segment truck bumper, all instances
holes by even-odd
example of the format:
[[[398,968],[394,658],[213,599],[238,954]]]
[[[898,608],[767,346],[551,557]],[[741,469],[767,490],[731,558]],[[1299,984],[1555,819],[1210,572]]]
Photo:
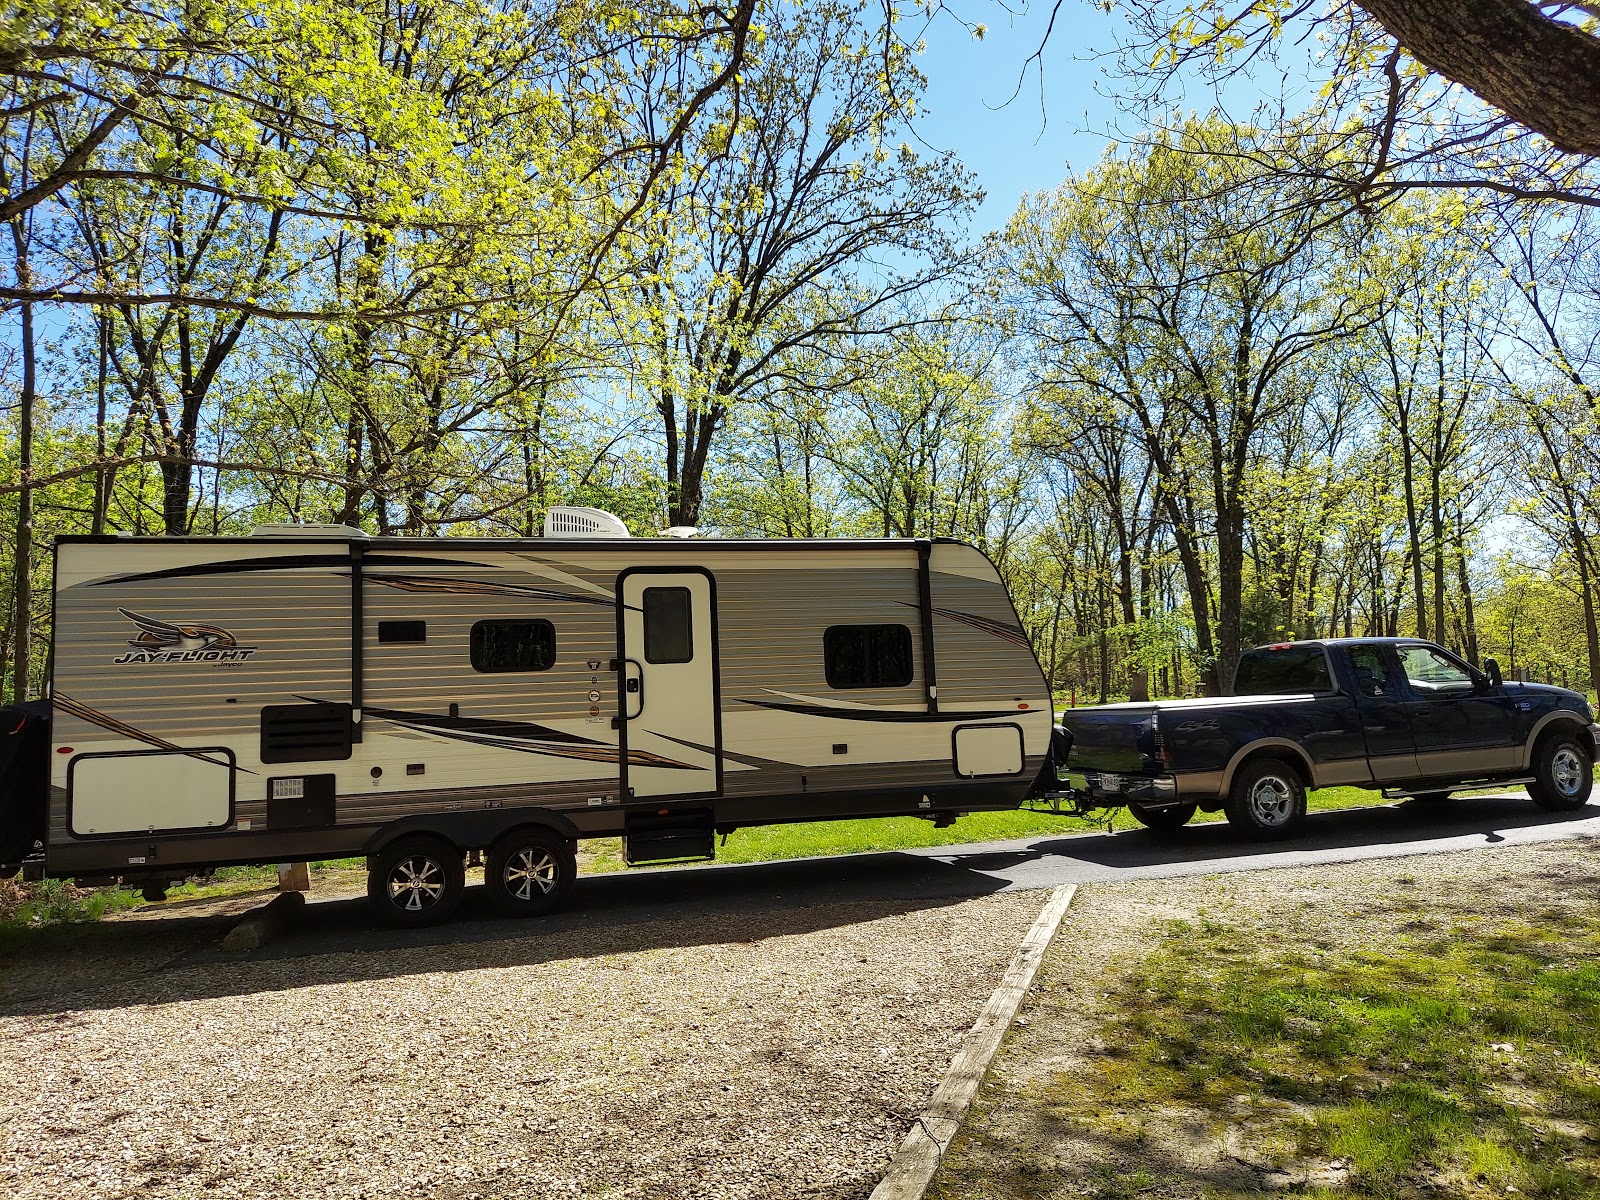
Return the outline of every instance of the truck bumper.
[[[1085,788],[1097,802],[1112,804],[1131,802],[1152,807],[1172,805],[1179,802],[1176,777],[1169,775],[1150,776],[1144,775],[1128,775],[1105,772],[1085,772],[1083,776]]]

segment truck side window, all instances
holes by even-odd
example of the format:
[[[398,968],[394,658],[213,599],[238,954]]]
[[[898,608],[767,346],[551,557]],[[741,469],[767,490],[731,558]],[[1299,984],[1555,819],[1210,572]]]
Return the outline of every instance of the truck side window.
[[[1241,657],[1236,671],[1234,691],[1236,695],[1254,695],[1326,693],[1333,689],[1325,651],[1320,645],[1300,646],[1285,644],[1251,650]]]
[[[1350,650],[1350,658],[1361,695],[1371,697],[1380,697],[1389,694],[1391,690],[1381,651],[1377,647],[1359,646]]]
[[[1427,698],[1464,694],[1472,691],[1474,684],[1469,673],[1431,647],[1414,645],[1399,647],[1398,652],[1404,672],[1412,688],[1420,697]]]
[[[824,633],[824,660],[826,680],[830,688],[841,689],[907,686],[913,680],[912,642],[909,628],[899,624],[831,626]]]

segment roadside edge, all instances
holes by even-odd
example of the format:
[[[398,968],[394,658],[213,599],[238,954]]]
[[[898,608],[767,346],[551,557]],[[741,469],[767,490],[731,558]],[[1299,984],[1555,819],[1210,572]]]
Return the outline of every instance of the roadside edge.
[[[964,1118],[995,1054],[1016,1016],[1058,928],[1077,891],[1077,883],[1057,887],[1024,938],[1001,981],[970,1030],[924,1112],[915,1119],[881,1180],[872,1192],[869,1200],[920,1200]]]

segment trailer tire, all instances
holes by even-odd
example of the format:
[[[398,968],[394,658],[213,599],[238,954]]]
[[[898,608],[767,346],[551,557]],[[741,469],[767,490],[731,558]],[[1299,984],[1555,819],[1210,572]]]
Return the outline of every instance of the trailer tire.
[[[1540,807],[1550,811],[1575,811],[1587,805],[1593,785],[1593,753],[1586,736],[1559,729],[1546,734],[1536,745],[1531,768],[1536,779],[1528,787],[1529,795]]]
[[[1229,824],[1248,837],[1261,842],[1291,836],[1305,822],[1307,807],[1305,784],[1299,770],[1287,761],[1274,757],[1264,757],[1248,762],[1240,768],[1233,781],[1225,808]]]
[[[401,927],[415,927],[442,922],[452,917],[461,904],[465,885],[463,858],[459,849],[441,837],[423,834],[399,838],[369,860],[368,897],[381,918],[388,924]]]
[[[1185,804],[1153,808],[1130,802],[1126,805],[1131,815],[1147,829],[1154,833],[1164,833],[1173,831],[1186,825],[1197,812],[1198,806],[1194,804]]]
[[[570,897],[576,883],[576,856],[572,841],[549,829],[533,827],[510,830],[495,842],[486,859],[485,880],[491,905],[504,915],[523,918],[543,915],[562,907]]]

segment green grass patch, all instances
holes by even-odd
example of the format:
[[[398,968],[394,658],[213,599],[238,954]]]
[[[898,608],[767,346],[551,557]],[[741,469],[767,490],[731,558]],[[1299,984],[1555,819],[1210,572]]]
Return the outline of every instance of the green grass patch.
[[[1128,979],[1108,998],[1112,1016],[1099,1037],[1105,1049],[1086,1072],[1054,1081],[1040,1101],[1055,1104],[1086,1129],[1107,1113],[1201,1111],[1234,1123],[1260,1144],[1279,1144],[1289,1161],[1335,1163],[1348,1177],[1341,1194],[1387,1200],[1425,1196],[1488,1194],[1568,1200],[1600,1196],[1595,1140],[1600,1132],[1600,919],[1551,913],[1532,921],[1436,930],[1413,937],[1396,937],[1384,950],[1255,952],[1230,928],[1202,923],[1177,925],[1137,977]]]

